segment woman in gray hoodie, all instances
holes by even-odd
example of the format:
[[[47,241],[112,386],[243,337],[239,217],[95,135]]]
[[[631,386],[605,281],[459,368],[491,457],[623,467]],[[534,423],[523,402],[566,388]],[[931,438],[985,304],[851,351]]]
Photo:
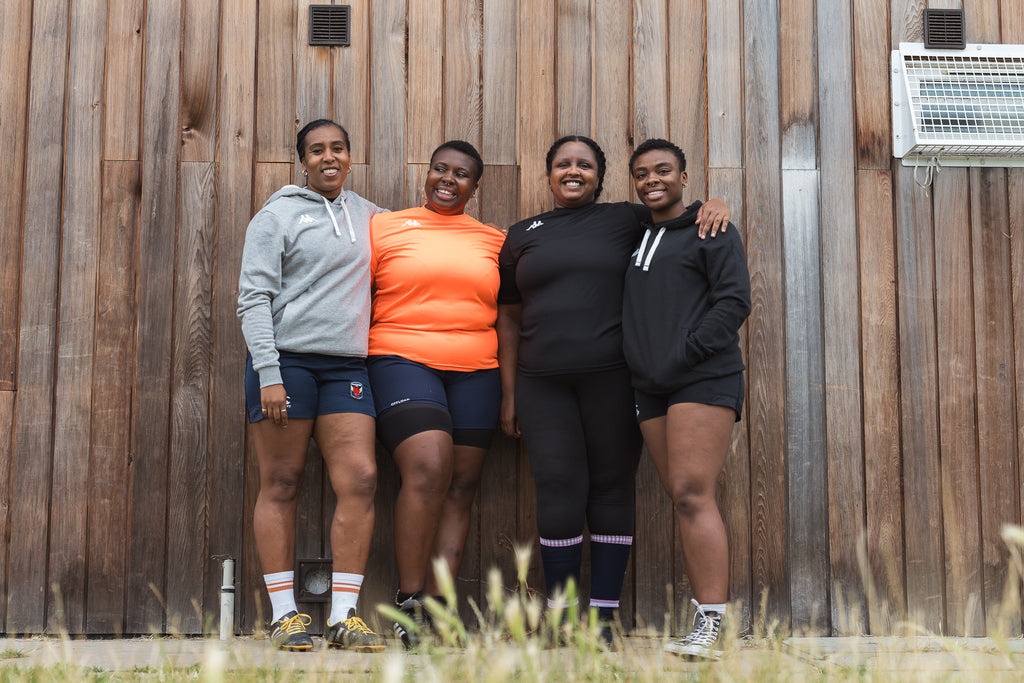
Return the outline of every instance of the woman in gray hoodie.
[[[272,606],[271,640],[279,648],[295,651],[312,650],[308,616],[297,612],[293,591],[297,498],[301,488],[309,440],[315,437],[337,499],[330,532],[333,564],[332,606],[324,637],[329,646],[368,651],[382,651],[384,642],[354,615],[373,533],[376,478],[374,405],[365,367],[370,311],[370,216],[384,210],[342,187],[351,165],[348,133],[339,124],[319,118],[298,132],[296,147],[307,186],[287,185],[273,195],[247,227],[239,285],[238,312],[249,353],[245,381],[247,410],[260,473],[260,488],[253,514],[257,548]]]

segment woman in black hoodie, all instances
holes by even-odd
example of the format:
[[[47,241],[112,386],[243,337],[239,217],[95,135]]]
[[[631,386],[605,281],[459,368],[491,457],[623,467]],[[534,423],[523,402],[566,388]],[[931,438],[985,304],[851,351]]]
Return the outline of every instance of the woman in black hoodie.
[[[743,363],[737,332],[750,311],[750,284],[744,251],[737,229],[726,230],[713,240],[700,240],[695,221],[701,202],[686,206],[682,197],[687,178],[683,152],[670,141],[654,139],[643,142],[631,155],[630,170],[638,196],[653,216],[627,270],[623,314],[624,351],[633,379],[638,420],[649,452],[675,508],[685,566],[697,610],[691,635],[666,645],[666,651],[688,656],[717,657],[716,643],[728,596],[728,552],[726,532],[713,494],[730,445],[733,424],[740,419],[744,394]]]

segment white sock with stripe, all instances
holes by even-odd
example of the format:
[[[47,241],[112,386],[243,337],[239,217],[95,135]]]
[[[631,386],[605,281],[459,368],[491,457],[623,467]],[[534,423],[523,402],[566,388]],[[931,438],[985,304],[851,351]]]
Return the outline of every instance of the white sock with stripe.
[[[337,572],[332,573],[332,601],[330,617],[327,621],[331,624],[335,624],[347,619],[350,610],[355,610],[363,580],[363,575]]]
[[[298,611],[295,601],[293,583],[294,577],[294,571],[287,571],[263,575],[272,605],[272,622],[278,620],[290,611]]]

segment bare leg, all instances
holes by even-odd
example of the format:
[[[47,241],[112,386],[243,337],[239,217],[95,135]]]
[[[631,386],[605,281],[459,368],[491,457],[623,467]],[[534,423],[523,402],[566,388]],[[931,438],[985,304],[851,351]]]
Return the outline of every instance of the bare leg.
[[[294,570],[295,532],[297,499],[302,483],[308,446],[313,427],[313,419],[291,419],[286,427],[278,426],[267,418],[250,426],[259,467],[260,487],[254,510],[254,534],[263,574]]]
[[[479,484],[487,450],[470,446],[455,446],[452,479],[441,512],[437,531],[430,558],[444,558],[453,579],[457,577],[460,569],[471,520],[471,510]],[[425,591],[430,595],[440,595],[440,589],[433,571],[429,571]]]
[[[364,573],[372,537],[375,514],[374,497],[376,486],[376,466],[374,445],[375,423],[373,417],[355,413],[326,414],[317,418],[314,436],[322,453],[337,501],[330,529],[333,564],[333,571],[358,574]]]
[[[395,449],[394,458],[401,475],[402,481],[396,505],[394,531],[396,560],[399,574],[399,591],[413,593],[424,589],[431,553],[444,501],[451,483],[454,457],[451,436],[444,431],[431,430],[416,434],[406,439]]]
[[[645,421],[641,426],[650,453],[666,490],[672,499],[678,524],[685,566],[696,599],[703,604],[725,603],[728,598],[729,569],[727,536],[714,495],[716,482],[725,462],[735,419],[735,412],[729,408],[690,403],[670,405],[666,417]]]

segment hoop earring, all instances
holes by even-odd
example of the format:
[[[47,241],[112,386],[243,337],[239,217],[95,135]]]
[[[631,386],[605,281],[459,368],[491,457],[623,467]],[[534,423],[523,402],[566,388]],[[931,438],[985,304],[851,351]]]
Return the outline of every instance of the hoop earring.
[[[464,212],[470,212],[475,210],[479,207],[479,202],[474,193],[471,197],[464,208]]]

